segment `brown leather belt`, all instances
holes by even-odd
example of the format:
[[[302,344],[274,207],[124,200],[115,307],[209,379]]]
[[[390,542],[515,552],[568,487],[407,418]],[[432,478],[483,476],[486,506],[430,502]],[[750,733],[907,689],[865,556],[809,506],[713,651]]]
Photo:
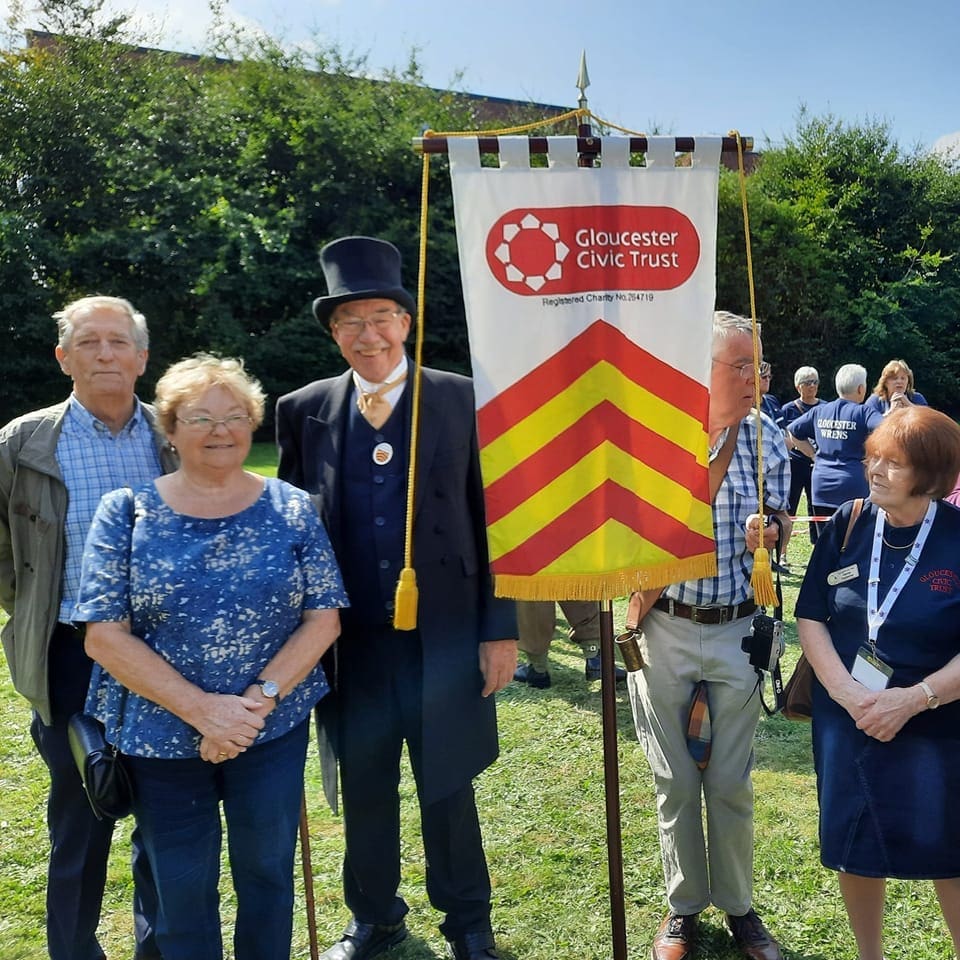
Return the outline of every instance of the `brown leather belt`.
[[[653,604],[654,608],[666,612],[672,616],[690,620],[695,623],[711,625],[722,624],[753,615],[757,609],[757,603],[753,600],[747,600],[736,606],[692,606],[678,602],[669,598],[660,598]]]

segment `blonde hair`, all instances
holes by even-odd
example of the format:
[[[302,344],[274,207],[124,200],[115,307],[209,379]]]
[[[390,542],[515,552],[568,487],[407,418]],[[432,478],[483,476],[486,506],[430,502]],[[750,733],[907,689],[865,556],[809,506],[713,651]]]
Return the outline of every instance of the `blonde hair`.
[[[207,353],[199,353],[191,357],[177,362],[167,369],[157,383],[154,403],[160,428],[168,435],[174,433],[178,410],[185,404],[195,401],[213,386],[222,386],[231,392],[245,407],[255,430],[263,421],[266,396],[259,382],[246,372],[242,359],[223,358]]]

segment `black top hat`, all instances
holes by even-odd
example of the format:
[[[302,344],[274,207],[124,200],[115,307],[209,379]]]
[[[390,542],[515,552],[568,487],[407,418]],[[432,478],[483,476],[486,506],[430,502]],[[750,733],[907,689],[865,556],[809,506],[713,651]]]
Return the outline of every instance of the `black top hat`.
[[[349,236],[332,241],[321,249],[319,258],[328,289],[328,295],[316,298],[313,303],[314,316],[322,323],[326,323],[334,309],[341,304],[352,300],[380,298],[395,300],[413,315],[416,311],[416,303],[412,295],[401,284],[401,257],[397,248],[387,241],[363,236]]]

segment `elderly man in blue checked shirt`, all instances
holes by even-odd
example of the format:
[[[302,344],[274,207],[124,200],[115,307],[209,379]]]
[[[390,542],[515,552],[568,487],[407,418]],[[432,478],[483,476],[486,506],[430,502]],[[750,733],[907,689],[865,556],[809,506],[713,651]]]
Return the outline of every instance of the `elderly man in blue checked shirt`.
[[[0,603],[9,616],[1,635],[15,688],[30,702],[33,712],[31,735],[51,775],[46,817],[51,844],[47,881],[47,942],[51,960],[104,960],[97,934],[114,821],[97,821],[88,803],[67,742],[67,719],[84,708],[92,664],[72,623],[86,534],[102,494],[122,486],[138,486],[176,467],[176,456],[155,431],[152,411],[138,400],[133,389],[148,360],[148,332],[145,319],[126,299],[91,296],[75,301],[56,314],[59,335],[55,355],[62,372],[72,379],[73,390],[67,401],[17,417],[0,431]],[[132,836],[136,960],[159,960],[153,927],[157,906],[152,876],[136,830]]]
[[[756,397],[751,321],[720,311],[714,316],[709,421],[710,458],[729,462],[713,503],[718,576],[668,586],[645,613],[641,645],[646,667],[629,675],[629,688],[637,731],[654,775],[658,802],[658,825],[669,910],[653,941],[652,960],[687,960],[695,949],[698,914],[712,904],[725,913],[733,938],[744,955],[755,960],[781,960],[780,948],[752,908],[753,828],[752,762],[754,734],[759,717],[760,693],[757,676],[740,644],[749,633],[756,606],[751,589],[752,553],[759,544],[756,414],[750,410]],[[765,512],[780,515],[786,527],[790,476],[788,454],[780,430],[764,414],[762,425]],[[693,714],[701,724],[706,700],[711,742],[705,759],[702,742],[688,742]],[[776,543],[777,528],[770,524],[762,535],[768,550]],[[702,827],[701,803],[707,811],[707,838]]]

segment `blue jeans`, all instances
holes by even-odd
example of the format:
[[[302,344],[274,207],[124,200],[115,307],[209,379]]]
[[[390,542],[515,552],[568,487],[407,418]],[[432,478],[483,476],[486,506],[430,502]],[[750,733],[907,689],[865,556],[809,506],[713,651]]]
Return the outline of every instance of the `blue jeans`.
[[[223,955],[218,889],[222,833],[220,803],[228,829],[229,862],[237,903],[234,945],[235,960],[289,960],[292,934],[294,888],[293,873],[308,731],[306,720],[290,733],[244,752],[234,759],[217,765],[198,759],[177,760],[128,757],[135,790],[134,811],[154,873],[160,903],[156,937],[164,960],[219,960]]]

